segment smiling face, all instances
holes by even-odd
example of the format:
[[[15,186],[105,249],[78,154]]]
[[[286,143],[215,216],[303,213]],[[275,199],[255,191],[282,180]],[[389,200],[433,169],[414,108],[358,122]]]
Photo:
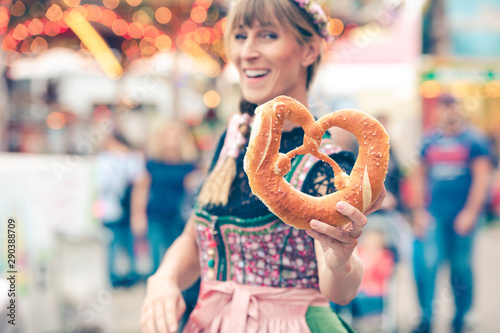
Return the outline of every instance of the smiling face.
[[[307,107],[307,89],[313,78],[319,65],[323,49],[321,38],[316,31],[310,17],[295,2],[288,0],[238,0],[231,8],[228,14],[225,36],[226,47],[228,55],[239,71],[242,95],[243,99],[253,104],[262,104],[280,95],[285,95],[295,98]]]
[[[241,26],[234,30],[232,37],[230,56],[240,75],[241,90],[245,101],[260,105],[279,95],[287,95],[303,101],[306,95],[306,87],[307,67],[311,64],[307,60],[308,47],[300,44],[293,33],[285,29],[269,26],[263,26],[254,23],[253,27]]]

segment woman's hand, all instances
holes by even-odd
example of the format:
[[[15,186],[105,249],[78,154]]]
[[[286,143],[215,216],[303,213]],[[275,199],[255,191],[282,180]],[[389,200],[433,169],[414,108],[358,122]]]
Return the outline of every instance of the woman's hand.
[[[363,229],[367,222],[367,215],[379,209],[386,195],[385,187],[384,186],[382,192],[379,197],[373,204],[364,214],[359,210],[353,206],[343,201],[337,203],[337,211],[349,218],[351,222],[343,226],[339,227],[334,226],[323,223],[317,220],[312,220],[310,224],[312,230],[305,230],[308,234],[319,242],[323,250],[326,266],[332,271],[340,271],[348,268],[351,263],[351,257],[354,250],[358,243],[358,239],[361,235]]]
[[[164,276],[159,276],[153,275],[148,278],[146,296],[142,306],[141,315],[141,328],[143,333],[176,333],[178,328],[178,323],[185,311],[186,307],[180,288],[168,278]]]
[[[337,211],[349,218],[352,222],[340,227],[332,226],[314,219],[310,223],[312,230],[305,230],[308,234],[319,242],[322,248],[324,255],[325,263],[329,270],[334,271],[342,271],[349,267],[352,254],[357,244],[363,229],[367,222],[366,216],[350,204],[341,201],[337,203]]]

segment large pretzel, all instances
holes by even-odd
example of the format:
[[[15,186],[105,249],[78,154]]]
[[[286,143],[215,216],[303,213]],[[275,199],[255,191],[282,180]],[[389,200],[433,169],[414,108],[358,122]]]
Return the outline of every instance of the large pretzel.
[[[290,97],[280,96],[258,107],[255,112],[255,117],[244,162],[244,169],[248,176],[252,192],[262,200],[271,211],[286,223],[300,229],[310,229],[309,223],[313,218],[329,224],[339,226],[348,223],[349,219],[337,212],[336,203],[341,200],[349,203],[364,213],[380,195],[387,170],[389,155],[389,137],[382,125],[373,117],[361,111],[349,109],[337,111],[322,117],[316,122],[305,106]],[[291,168],[291,160],[294,156],[308,153],[331,165],[335,175],[334,183],[338,191],[321,197],[312,197],[293,188],[284,178]],[[324,133],[333,125],[353,133],[359,142],[359,155],[351,172],[348,176],[329,156],[317,151]],[[286,119],[300,125],[305,132],[303,145],[285,154],[279,153],[281,134]]]

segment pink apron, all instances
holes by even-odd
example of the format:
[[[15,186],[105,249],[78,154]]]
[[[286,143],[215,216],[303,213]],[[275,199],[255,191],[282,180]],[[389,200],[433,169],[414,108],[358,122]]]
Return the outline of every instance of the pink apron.
[[[184,329],[183,333],[201,332],[210,333],[285,333],[293,332],[302,333],[310,332],[305,317],[309,306],[329,306],[328,301],[317,289],[280,288],[244,285],[238,284],[232,281],[202,281],[200,293],[197,305],[191,314],[189,320]]]

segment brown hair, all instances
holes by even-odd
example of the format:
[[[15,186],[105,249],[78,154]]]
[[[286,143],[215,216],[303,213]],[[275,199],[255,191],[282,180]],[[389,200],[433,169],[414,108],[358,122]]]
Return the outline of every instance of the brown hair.
[[[258,22],[261,26],[282,26],[286,29],[292,31],[295,35],[299,43],[303,45],[312,41],[316,38],[321,38],[311,17],[293,1],[287,0],[242,0],[235,1],[227,16],[227,23],[225,33],[226,49],[228,53],[231,47],[231,43],[233,39],[233,31],[240,26],[251,27]],[[306,88],[308,89],[318,69],[324,49],[323,43],[321,43],[320,53],[315,62],[308,67],[307,72]]]

